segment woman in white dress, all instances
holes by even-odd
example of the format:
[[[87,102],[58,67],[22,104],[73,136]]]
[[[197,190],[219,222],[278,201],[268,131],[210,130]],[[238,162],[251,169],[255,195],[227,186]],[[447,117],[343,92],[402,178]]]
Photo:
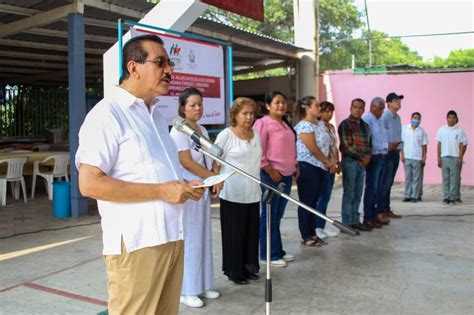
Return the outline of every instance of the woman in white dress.
[[[258,279],[259,265],[258,261],[259,215],[261,190],[258,184],[236,173],[226,180],[220,194],[220,214],[222,241],[223,262],[222,271],[233,282],[240,285],[247,284],[249,279],[254,280]],[[233,165],[258,178],[260,171],[260,163],[262,151],[259,135],[252,128],[255,115],[256,105],[252,99],[240,97],[234,101],[230,111],[230,126],[222,131],[217,137],[215,142],[224,150],[223,159]],[[216,162],[214,168],[216,172],[226,173],[233,170],[225,165],[219,166]]]
[[[191,307],[201,307],[205,304],[200,297],[211,299],[219,297],[219,293],[213,290],[213,266],[210,197],[207,191],[203,197],[197,201],[188,200],[185,204],[185,210],[183,216],[185,247],[183,282],[180,302]],[[212,160],[192,148],[192,140],[185,134],[178,131],[173,126],[170,133],[178,148],[180,162],[185,180],[200,180],[215,175],[212,171]],[[203,115],[203,98],[201,92],[194,88],[187,88],[179,95],[179,103],[178,114],[185,119],[194,130],[207,138],[208,134],[206,129],[197,123]]]

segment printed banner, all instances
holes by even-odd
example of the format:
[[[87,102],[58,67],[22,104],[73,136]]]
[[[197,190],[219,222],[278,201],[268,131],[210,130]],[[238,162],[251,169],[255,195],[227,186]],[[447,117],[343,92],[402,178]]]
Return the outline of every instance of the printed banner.
[[[158,35],[163,40],[170,59],[176,64],[172,78],[170,89],[167,95],[159,97],[159,105],[160,111],[169,124],[177,116],[178,104],[178,97],[181,92],[188,87],[194,87],[198,89],[203,93],[204,113],[202,119],[198,122],[201,124],[223,124],[225,121],[225,90],[224,67],[224,50],[223,46],[211,43],[166,34],[156,33],[148,30],[134,28],[131,32],[133,37],[151,33]]]
[[[237,1],[233,0],[202,0],[202,2],[218,7],[222,9],[236,13],[243,16],[249,17],[256,20],[263,22],[264,20],[264,0],[241,0]]]

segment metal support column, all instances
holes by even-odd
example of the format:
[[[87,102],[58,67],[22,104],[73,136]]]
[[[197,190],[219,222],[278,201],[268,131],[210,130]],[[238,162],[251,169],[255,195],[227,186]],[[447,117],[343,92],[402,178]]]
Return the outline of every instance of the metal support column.
[[[78,146],[78,135],[80,127],[86,116],[85,76],[85,38],[84,19],[81,14],[68,14],[68,71],[69,93],[69,134],[70,152],[71,212],[73,217],[84,216],[88,214],[87,201],[79,192],[78,181],[78,172],[75,166],[75,156]]]

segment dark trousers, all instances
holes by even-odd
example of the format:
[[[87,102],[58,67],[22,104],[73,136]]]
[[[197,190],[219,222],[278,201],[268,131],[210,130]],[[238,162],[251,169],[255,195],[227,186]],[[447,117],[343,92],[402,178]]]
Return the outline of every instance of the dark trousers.
[[[258,273],[259,269],[258,256],[259,217],[260,202],[246,204],[231,202],[220,198],[220,216],[222,243],[223,262],[222,269],[224,273],[232,280],[237,279],[245,279],[248,274]]]
[[[325,171],[321,168],[305,162],[298,162],[300,169],[300,175],[297,180],[297,184],[299,201],[311,207],[315,206],[319,198],[321,189],[323,185],[325,177],[324,176]],[[301,236],[304,241],[311,239],[315,234],[316,223],[315,219],[316,215],[298,206],[298,223]]]
[[[280,225],[287,203],[286,199],[275,194],[274,193],[271,203],[271,260],[280,260],[286,253],[283,249],[280,230]],[[262,208],[260,220],[260,259],[265,261],[266,257],[266,204],[262,201]],[[283,176],[280,182],[276,183],[271,178],[266,172],[262,171],[261,174],[261,180],[265,183],[277,188],[281,181],[285,184],[285,188],[284,193],[288,195],[290,194],[292,181],[292,176]]]
[[[382,184],[384,180],[385,172],[385,163],[386,155],[378,154],[372,156],[370,161],[366,168],[366,181],[364,196],[364,220],[371,221],[375,220],[377,214],[382,213],[384,209],[380,209],[378,202],[381,194],[382,188]]]
[[[322,185],[319,199],[316,206],[316,210],[326,215],[328,205],[330,200],[333,187],[335,179],[335,175],[325,171],[324,174],[324,180]],[[326,221],[320,217],[316,216],[316,228],[324,229],[325,227]]]
[[[385,166],[385,172],[384,179],[382,185],[382,189],[381,196],[379,204],[380,206],[381,212],[387,212],[391,210],[390,204],[391,190],[394,180],[396,174],[399,166],[400,156],[400,150],[393,150],[388,152],[386,159]]]

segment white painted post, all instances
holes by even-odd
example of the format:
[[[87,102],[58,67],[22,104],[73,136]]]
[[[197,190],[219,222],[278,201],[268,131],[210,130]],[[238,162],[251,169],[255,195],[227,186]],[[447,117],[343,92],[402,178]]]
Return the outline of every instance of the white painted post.
[[[295,45],[312,51],[304,52],[299,54],[300,59],[297,76],[299,88],[297,98],[300,98],[308,95],[312,95],[319,99],[319,96],[315,94],[319,91],[318,86],[317,87],[318,82],[315,71],[315,65],[317,49],[317,29],[315,12],[316,8],[314,2],[319,0],[294,0],[294,23]]]
[[[192,25],[193,22],[207,9],[208,5],[196,0],[162,0],[138,22],[159,27],[183,32]],[[113,86],[118,84],[119,78],[118,43],[115,43],[103,56],[104,96],[107,96]],[[132,37],[129,31],[123,37],[124,43]]]

